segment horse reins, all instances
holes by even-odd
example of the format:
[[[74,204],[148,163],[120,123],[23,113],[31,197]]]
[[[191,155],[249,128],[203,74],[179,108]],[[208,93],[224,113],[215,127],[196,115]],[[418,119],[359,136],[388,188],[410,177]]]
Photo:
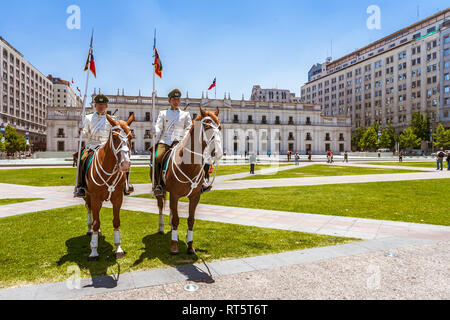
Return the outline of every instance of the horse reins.
[[[198,174],[192,179],[183,172],[176,162],[175,156],[174,156],[179,149],[182,144],[178,144],[172,151],[170,158],[172,158],[172,164],[171,168],[174,175],[177,180],[181,183],[186,184],[190,183],[191,187],[190,191],[186,197],[188,197],[192,194],[193,190],[197,188],[200,182],[206,163],[204,160],[204,154],[200,154],[186,147],[182,148],[192,154],[197,155],[202,157],[202,166]],[[202,131],[203,141],[201,136],[199,141],[207,143],[204,150],[209,150],[210,145],[214,142],[217,134],[220,134],[219,125],[215,124],[211,117],[206,117],[201,120]],[[207,129],[205,130],[205,120],[210,120],[213,122],[206,125],[210,126],[214,131],[214,133],[208,141],[206,134]],[[175,172],[174,165],[178,170],[188,181],[183,181],[179,178]],[[211,186],[214,181],[216,176],[217,168],[216,168],[213,179],[207,187]],[[217,164],[218,168],[218,161],[213,160],[213,164]],[[192,135],[190,139],[193,139]]]
[[[117,174],[119,170],[118,156],[117,155],[119,152],[129,150],[128,145],[128,138],[131,132],[126,135],[123,129],[119,126],[114,126],[116,127],[111,128],[110,135],[110,147],[113,151],[114,156],[116,159],[116,165],[111,173],[105,171],[101,165],[98,156],[100,149],[95,150],[93,167],[90,173],[91,179],[97,186],[101,187],[106,185],[108,188],[109,195],[106,201],[110,201],[112,194],[115,190],[116,187],[122,178],[124,173]],[[116,149],[113,141],[113,134],[116,134],[120,139],[120,143]],[[93,175],[94,166],[97,174],[103,182],[101,185],[95,179]],[[103,173],[110,177],[106,180],[104,179],[98,168],[100,168]],[[112,184],[107,184],[115,174],[116,177]],[[117,128],[121,132],[114,132]]]

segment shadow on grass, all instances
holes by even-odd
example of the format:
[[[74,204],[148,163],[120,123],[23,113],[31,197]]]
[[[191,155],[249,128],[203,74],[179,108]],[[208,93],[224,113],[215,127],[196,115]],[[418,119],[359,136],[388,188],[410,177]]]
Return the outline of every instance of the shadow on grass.
[[[86,235],[75,238],[72,238],[66,241],[67,250],[67,254],[60,258],[56,265],[60,266],[67,262],[76,263],[81,270],[88,270],[92,280],[92,284],[83,287],[106,288],[115,288],[119,280],[120,270],[120,265],[116,262],[115,250],[111,244],[105,241],[105,237],[101,235],[99,238],[99,243],[98,247],[99,257],[99,261],[89,261],[88,257],[91,251],[90,246],[91,237]],[[108,268],[114,265],[117,265],[117,274],[111,276],[107,275]]]
[[[157,233],[145,236],[142,241],[145,247],[141,249],[143,251],[138,259],[134,262],[133,267],[135,267],[144,262],[145,259],[157,259],[166,265],[176,268],[178,272],[179,272],[187,277],[187,281],[201,282],[206,283],[214,283],[211,272],[210,272],[209,268],[204,260],[200,258],[208,271],[207,273],[193,264],[199,260],[198,254],[190,255],[187,254],[187,244],[183,241],[178,241],[178,249],[180,254],[176,256],[172,256],[170,253],[171,231],[162,235]],[[207,253],[208,250],[196,249],[197,252],[203,252]]]

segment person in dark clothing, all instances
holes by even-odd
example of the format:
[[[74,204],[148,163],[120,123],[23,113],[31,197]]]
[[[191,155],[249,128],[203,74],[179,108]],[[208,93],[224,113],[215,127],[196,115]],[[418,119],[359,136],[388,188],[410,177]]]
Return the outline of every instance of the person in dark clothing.
[[[437,166],[437,170],[443,170],[443,161],[445,156],[448,156],[444,151],[442,147],[437,153],[436,158]]]

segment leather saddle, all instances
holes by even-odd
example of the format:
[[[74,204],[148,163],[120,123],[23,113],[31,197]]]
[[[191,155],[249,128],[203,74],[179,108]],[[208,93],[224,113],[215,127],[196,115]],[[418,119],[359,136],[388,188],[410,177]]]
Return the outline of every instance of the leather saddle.
[[[168,168],[168,165],[173,148],[180,142],[176,141],[167,149],[162,158],[161,166],[159,167],[160,171],[154,173],[158,173],[160,178],[160,184],[163,185],[165,184],[165,174]],[[153,151],[153,147],[150,147],[148,150],[151,154],[150,160],[152,159],[151,157],[155,157],[157,155],[154,155]],[[152,161],[150,163],[151,166]]]

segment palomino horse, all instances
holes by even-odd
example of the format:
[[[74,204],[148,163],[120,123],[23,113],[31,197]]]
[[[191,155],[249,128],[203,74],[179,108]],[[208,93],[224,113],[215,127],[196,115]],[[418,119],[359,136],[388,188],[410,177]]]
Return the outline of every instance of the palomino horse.
[[[99,255],[97,251],[100,225],[100,219],[99,214],[104,201],[111,201],[113,208],[114,243],[116,247],[116,258],[121,259],[125,253],[121,248],[120,231],[120,211],[123,201],[124,191],[126,180],[126,172],[129,172],[131,166],[129,145],[133,135],[129,127],[134,120],[134,114],[132,114],[127,121],[116,121],[106,114],[107,119],[112,126],[109,138],[105,145],[96,151],[86,176],[87,188],[87,194],[85,200],[88,211],[87,217],[88,225],[88,235],[91,235],[91,253],[88,260],[98,260]]]
[[[221,132],[221,127],[218,116],[219,112],[218,107],[215,113],[208,112],[200,108],[200,115],[195,119],[189,131],[181,142],[174,147],[170,156],[165,177],[165,192],[170,192],[170,215],[169,220],[172,230],[171,254],[174,255],[178,254],[178,228],[179,224],[178,207],[178,202],[181,197],[189,197],[189,208],[188,229],[187,236],[188,254],[194,254],[193,241],[193,230],[195,218],[195,212],[200,199],[202,187],[204,180],[203,172],[204,170],[204,159],[211,157],[217,162],[222,158],[223,152]],[[164,197],[158,197],[159,217],[159,233],[164,235],[163,209],[164,211],[165,194]]]

